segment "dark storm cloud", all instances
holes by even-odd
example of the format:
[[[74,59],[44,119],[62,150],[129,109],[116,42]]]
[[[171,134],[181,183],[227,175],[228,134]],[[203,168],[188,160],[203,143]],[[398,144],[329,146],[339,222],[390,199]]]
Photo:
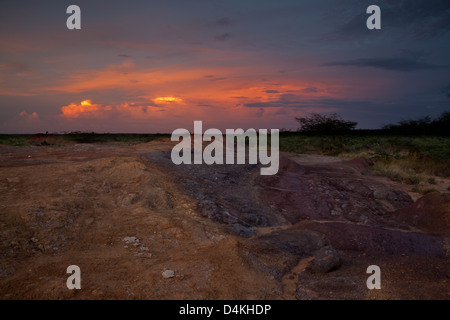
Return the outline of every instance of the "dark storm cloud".
[[[163,1],[137,0],[133,1],[77,0],[82,10],[82,31],[68,31],[65,25],[67,2],[22,0],[18,1],[0,1],[0,30],[7,30],[0,39],[0,132],[8,131],[1,123],[16,116],[22,111],[39,114],[41,120],[51,122],[62,106],[85,99],[105,105],[118,106],[126,103],[130,106],[145,107],[149,115],[152,110],[167,111],[167,118],[148,118],[156,127],[170,129],[176,114],[181,123],[193,115],[230,108],[226,116],[218,116],[213,126],[231,127],[235,125],[253,127],[273,121],[269,116],[284,114],[277,126],[290,127],[294,114],[308,112],[337,112],[345,118],[357,120],[362,127],[375,127],[381,124],[428,114],[435,115],[449,106],[448,89],[442,89],[449,83],[450,49],[450,0],[333,0],[187,1],[183,0]],[[120,122],[100,125],[117,130],[147,130],[148,125],[133,116]],[[381,7],[381,30],[367,30],[367,7],[373,3]],[[185,100],[185,105],[160,105],[152,107],[150,98],[176,94]],[[13,131],[41,130],[8,124]],[[89,130],[89,122],[81,123],[84,129]],[[132,59],[134,67],[128,67],[127,61]],[[198,108],[201,112],[193,113],[190,108]],[[192,85],[200,77],[201,85]],[[123,80],[110,75],[116,72]],[[250,114],[263,116],[244,118]],[[203,94],[211,99],[203,101]],[[158,74],[166,75],[159,81]],[[127,71],[128,76],[118,74]]]
[[[450,1],[446,0],[438,0],[434,1],[424,0],[401,0],[393,2],[381,2],[377,4],[381,10],[381,24],[382,28],[380,32],[388,29],[392,32],[392,28],[400,29],[405,32],[414,37],[419,37],[442,36],[450,31]],[[374,1],[349,0],[347,6],[355,9],[355,15],[349,20],[339,26],[333,34],[336,36],[358,36],[371,34],[371,31],[365,28],[367,18],[370,16],[364,10]]]
[[[223,77],[211,75],[205,75],[204,77],[208,79],[208,81],[215,81],[226,80],[227,78],[228,77]]]
[[[327,108],[331,109],[340,108],[346,109],[347,108],[352,108],[356,107],[367,106],[372,103],[368,101],[361,101],[345,99],[327,98],[312,99],[310,98],[303,98],[302,96],[291,94],[284,94],[279,96],[279,100],[267,102],[262,102],[248,103],[244,104],[245,107],[254,108],[282,108],[286,107],[291,108]]]
[[[416,36],[432,36],[441,35],[448,32],[450,29],[450,1],[446,0],[437,0],[433,1],[425,0],[404,0],[402,1],[396,2],[391,11],[388,11],[389,15],[387,16],[389,23],[406,24],[412,24]]]
[[[316,93],[320,91],[320,90],[315,87],[310,87],[312,86],[301,89],[295,90],[287,90],[282,92],[285,92],[278,97],[283,97],[288,98],[291,96],[295,97],[296,96],[292,94],[295,93]],[[281,93],[280,91],[276,90],[265,90],[265,93]]]
[[[226,77],[218,77],[216,78],[211,78],[207,81],[216,81],[225,80],[228,78]]]
[[[325,63],[324,66],[346,66],[367,67],[371,67],[388,70],[397,71],[411,71],[429,69],[434,69],[449,68],[449,66],[438,65],[430,64],[425,62],[414,60],[407,58],[360,58],[362,59],[357,59],[342,61],[337,61]]]
[[[345,36],[343,37],[365,36],[373,33],[369,29],[365,27],[368,16],[364,11],[361,12],[355,16],[348,21],[337,28],[336,32],[329,35],[324,38],[326,39],[331,38],[335,36],[340,37]],[[382,28],[385,27],[385,22],[384,9],[382,12],[382,18],[381,22],[382,24]]]

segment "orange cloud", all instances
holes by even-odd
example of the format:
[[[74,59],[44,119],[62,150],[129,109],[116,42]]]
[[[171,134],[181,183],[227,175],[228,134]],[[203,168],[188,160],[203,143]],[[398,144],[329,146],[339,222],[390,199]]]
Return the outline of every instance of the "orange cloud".
[[[261,74],[265,73],[261,66],[252,66],[201,68],[194,69],[190,66],[166,66],[162,69],[156,68],[140,68],[128,60],[120,64],[111,65],[99,70],[87,70],[74,73],[56,87],[48,88],[47,90],[69,93],[81,93],[89,91],[119,90],[135,96],[141,100],[145,99],[155,106],[167,107],[175,103],[182,103],[182,108],[189,108],[190,112],[195,105],[207,105],[222,106],[230,109],[239,104],[278,101],[280,95],[285,94],[299,95],[313,99],[327,96],[338,97],[345,91],[341,84],[320,83],[302,80],[297,77],[289,77],[285,75],[275,75],[269,80],[262,78]],[[73,114],[78,114],[81,110],[77,108]],[[88,106],[87,110],[92,110],[92,106]],[[131,105],[131,101],[126,101]]]
[[[89,100],[84,100],[79,103],[70,103],[69,105],[61,107],[61,114],[60,116],[66,119],[105,119],[110,118],[133,119],[138,120],[151,118],[158,114],[161,109],[156,107],[139,105],[133,102],[127,102],[116,105],[110,105],[96,104]]]
[[[71,119],[77,118],[81,116],[96,116],[100,115],[102,111],[106,111],[110,108],[97,104],[92,104],[92,100],[83,100],[79,104],[75,103],[70,103],[69,105],[61,107],[62,115],[67,118],[73,118]]]
[[[41,116],[36,112],[29,113],[25,111],[21,111],[21,112],[7,122],[0,122],[0,133],[22,133],[43,132],[47,131],[48,127],[46,121],[41,119]]]
[[[39,115],[35,112],[34,112],[30,114],[26,113],[28,112],[23,111],[21,112],[20,112],[19,116],[24,119],[29,120],[35,120],[39,119]]]
[[[168,96],[170,97],[160,97],[153,99],[153,103],[154,102],[158,104],[164,104],[174,102],[180,102],[184,101],[180,98],[176,97],[172,97]]]
[[[345,86],[339,83],[318,82],[311,79],[307,81],[298,77],[289,77],[285,75],[275,75],[266,80],[263,71],[248,65],[240,69],[218,67],[212,68],[190,69],[189,66],[157,68],[139,68],[128,62],[117,65],[112,65],[100,70],[90,70],[74,73],[57,87],[51,89],[63,92],[77,92],[81,94],[86,91],[97,91],[100,100],[104,90],[120,90],[127,99],[108,105],[101,104],[88,100],[74,103],[61,107],[61,119],[79,120],[71,123],[82,126],[89,122],[93,126],[102,124],[115,128],[118,123],[120,127],[130,126],[131,130],[148,126],[163,131],[169,131],[174,128],[188,126],[193,120],[204,120],[205,126],[223,128],[252,125],[269,128],[306,112],[320,111],[320,105],[314,106],[314,101],[320,101],[324,98],[338,98],[345,93]],[[308,106],[300,108],[289,107],[294,101],[303,99],[310,102]],[[261,102],[261,107],[247,107]],[[297,125],[292,119],[292,126]]]

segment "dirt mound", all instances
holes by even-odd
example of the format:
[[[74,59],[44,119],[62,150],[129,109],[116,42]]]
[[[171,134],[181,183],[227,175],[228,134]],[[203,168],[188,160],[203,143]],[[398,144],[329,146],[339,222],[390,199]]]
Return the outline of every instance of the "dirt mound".
[[[45,134],[35,134],[35,135],[31,137],[28,141],[31,145],[36,146],[46,146],[58,144],[62,142],[60,138],[51,135]]]
[[[178,186],[153,164],[140,158],[123,156],[97,159],[69,165],[62,163],[17,167],[0,170],[0,186],[4,192],[0,195],[2,206],[0,244],[2,255],[0,266],[0,296],[4,299],[99,299],[225,299],[254,297],[271,299],[280,297],[279,285],[268,275],[264,275],[245,264],[237,239],[211,220],[202,218],[192,212],[193,201],[178,190]],[[82,273],[82,291],[69,291],[66,286],[66,268],[72,264],[79,265]],[[165,279],[161,274],[167,269],[174,270],[174,278]]]

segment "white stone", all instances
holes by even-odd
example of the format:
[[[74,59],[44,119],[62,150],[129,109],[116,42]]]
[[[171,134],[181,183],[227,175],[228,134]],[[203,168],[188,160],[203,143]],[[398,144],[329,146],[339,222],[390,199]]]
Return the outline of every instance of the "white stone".
[[[175,276],[173,275],[175,275],[173,270],[165,270],[162,274],[163,277],[167,279],[167,278],[171,278]]]

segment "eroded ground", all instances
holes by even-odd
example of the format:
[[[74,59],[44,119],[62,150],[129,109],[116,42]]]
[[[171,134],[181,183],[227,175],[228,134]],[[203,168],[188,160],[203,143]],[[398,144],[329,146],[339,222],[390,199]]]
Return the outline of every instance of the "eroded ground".
[[[363,158],[347,161],[329,157],[283,154],[277,176],[260,176],[258,165],[173,165],[169,157],[173,142],[158,140],[143,145],[79,144],[62,146],[18,147],[0,146],[0,299],[449,299],[449,270],[450,198],[448,193],[431,193],[415,201],[401,187],[365,173],[368,164]],[[77,264],[81,270],[81,290],[68,290],[66,267]],[[366,268],[377,264],[381,270],[381,290],[368,290]]]

